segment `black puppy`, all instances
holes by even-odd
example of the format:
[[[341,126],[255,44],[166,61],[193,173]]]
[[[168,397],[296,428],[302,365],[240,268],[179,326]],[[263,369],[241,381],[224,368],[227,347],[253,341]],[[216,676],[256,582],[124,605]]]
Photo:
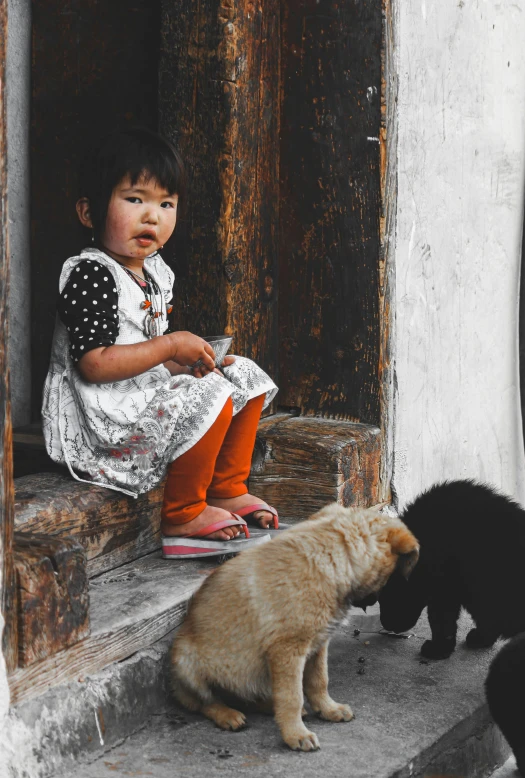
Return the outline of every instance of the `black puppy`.
[[[396,572],[391,577],[379,597],[381,621],[385,629],[401,633],[413,627],[426,605],[433,639],[423,643],[421,653],[426,657],[436,659],[448,658],[455,649],[458,617],[462,606],[470,613],[476,625],[467,635],[466,642],[470,648],[490,647],[499,636],[510,637],[525,629],[525,511],[514,502],[488,486],[468,480],[440,483],[421,494],[404,511],[400,517],[420,542],[420,559],[409,579]]]
[[[489,707],[491,714],[503,733],[514,752],[518,768],[522,776],[525,776],[525,709],[524,705],[525,693],[525,632],[508,642],[496,656],[490,667],[485,687]]]

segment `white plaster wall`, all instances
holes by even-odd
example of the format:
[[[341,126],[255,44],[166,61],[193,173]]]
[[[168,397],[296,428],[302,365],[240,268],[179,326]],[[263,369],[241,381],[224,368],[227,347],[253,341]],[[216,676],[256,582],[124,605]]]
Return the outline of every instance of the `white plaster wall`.
[[[399,84],[398,117],[398,202],[396,258],[396,298],[394,462],[393,484],[401,507],[423,488],[442,478],[474,477],[486,480],[523,500],[524,494],[524,462],[519,403],[517,344],[517,311],[525,171],[525,0],[439,0],[398,0],[397,61]]]
[[[8,0],[8,29],[6,71],[7,97],[8,181],[8,207],[10,254],[10,273],[8,358],[10,367],[12,414],[13,426],[19,426],[30,422],[31,387],[30,354],[30,267],[29,259],[30,213],[31,208],[29,178],[30,76],[31,0]]]

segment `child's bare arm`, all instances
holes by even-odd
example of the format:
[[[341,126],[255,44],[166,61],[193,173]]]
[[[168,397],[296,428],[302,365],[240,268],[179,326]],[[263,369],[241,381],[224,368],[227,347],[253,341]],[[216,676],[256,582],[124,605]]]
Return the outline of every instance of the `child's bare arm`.
[[[83,379],[91,383],[105,383],[133,377],[167,361],[173,361],[181,365],[191,365],[201,359],[204,373],[214,370],[214,352],[210,345],[192,333],[181,331],[157,337],[140,343],[128,345],[113,345],[94,349],[85,354],[78,362],[78,368]]]

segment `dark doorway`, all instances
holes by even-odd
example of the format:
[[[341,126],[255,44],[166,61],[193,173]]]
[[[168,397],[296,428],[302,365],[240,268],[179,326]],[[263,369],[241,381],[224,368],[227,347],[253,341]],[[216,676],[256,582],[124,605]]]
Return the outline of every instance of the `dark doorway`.
[[[156,129],[158,122],[158,68],[160,3],[156,0],[118,0],[112,3],[101,0],[44,0],[33,3],[31,141],[31,228],[32,340],[32,411],[35,422],[40,416],[42,387],[48,370],[51,339],[54,325],[59,274],[63,262],[84,248],[86,239],[77,221],[74,207],[77,197],[77,172],[79,161],[85,149],[98,135],[129,123],[139,123]]]

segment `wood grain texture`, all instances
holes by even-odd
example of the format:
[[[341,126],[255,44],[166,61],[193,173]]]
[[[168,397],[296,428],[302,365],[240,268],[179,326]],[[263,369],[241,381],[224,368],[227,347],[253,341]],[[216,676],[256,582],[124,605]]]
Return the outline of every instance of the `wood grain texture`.
[[[280,168],[280,265],[279,269],[280,405],[300,408],[301,413],[378,424],[380,419],[378,278],[379,262],[381,67],[382,8],[377,0],[336,4],[330,0],[290,0],[282,5],[282,82]]]
[[[67,474],[41,473],[15,479],[15,522],[17,531],[63,536],[71,536],[78,540],[85,550],[87,558],[87,570],[90,577],[123,564],[160,548],[160,510],[163,492],[163,484],[136,499],[104,488],[76,482]]]
[[[336,501],[345,506],[356,505],[368,506],[379,503],[379,468],[381,449],[380,430],[375,427],[348,422],[279,414],[260,423],[250,478],[250,490],[276,507],[283,522],[303,520],[329,502]]]
[[[13,482],[12,459],[12,436],[9,389],[9,376],[7,352],[8,337],[7,328],[8,317],[9,269],[8,222],[7,209],[7,178],[6,159],[7,155],[5,69],[7,29],[7,0],[0,0],[0,320],[3,328],[0,340],[0,606],[5,622],[2,638],[2,648],[8,671],[16,667],[17,658],[16,603],[15,575],[12,558],[13,526]]]
[[[89,599],[85,552],[77,540],[34,534],[15,533],[13,553],[17,579],[18,601],[18,662],[20,667],[27,667],[77,643],[89,635]]]
[[[247,0],[204,0],[200,3],[162,0],[161,45],[159,86],[160,129],[179,146],[189,168],[191,181],[188,210],[173,262],[176,270],[176,326],[202,334],[227,333],[234,336],[233,351],[254,359],[274,377],[277,372],[278,131],[279,68],[279,3],[275,0],[259,5]]]
[[[38,203],[31,216],[32,353],[33,419],[39,418],[43,383],[48,369],[60,270],[63,262],[86,246],[91,238],[79,226],[75,211],[75,203],[80,194],[77,190],[77,170],[81,157],[98,137],[116,128],[136,123],[157,129],[157,71],[159,20],[159,0],[40,0],[32,4],[32,85],[30,159],[32,201]]]
[[[160,559],[160,554],[154,554],[96,578],[90,583],[91,636],[75,645],[27,668],[19,668],[9,676],[9,686],[13,703],[39,695],[50,687],[76,679],[83,680],[88,675],[99,671],[111,663],[119,661],[152,644],[178,626],[185,615],[187,601],[205,577],[214,567],[209,560],[188,560],[178,566]]]

